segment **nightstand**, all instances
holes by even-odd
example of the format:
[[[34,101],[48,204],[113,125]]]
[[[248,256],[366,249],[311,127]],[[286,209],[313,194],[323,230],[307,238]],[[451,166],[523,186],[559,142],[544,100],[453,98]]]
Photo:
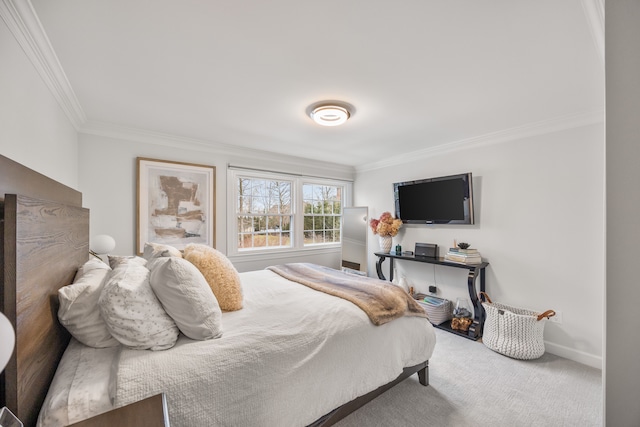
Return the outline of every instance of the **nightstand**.
[[[79,422],[68,427],[111,427],[115,426],[122,427],[170,427],[165,394],[159,394],[140,401],[127,405]]]

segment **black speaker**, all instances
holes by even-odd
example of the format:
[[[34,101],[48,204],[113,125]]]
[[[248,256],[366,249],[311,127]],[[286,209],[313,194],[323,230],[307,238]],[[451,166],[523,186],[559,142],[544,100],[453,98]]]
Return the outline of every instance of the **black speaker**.
[[[419,257],[438,258],[438,250],[436,244],[422,243],[415,243],[415,256]]]

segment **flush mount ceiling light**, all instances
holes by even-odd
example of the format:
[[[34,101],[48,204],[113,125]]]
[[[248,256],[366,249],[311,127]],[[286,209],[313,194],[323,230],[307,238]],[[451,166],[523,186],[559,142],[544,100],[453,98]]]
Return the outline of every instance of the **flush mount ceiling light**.
[[[342,102],[332,101],[325,101],[311,105],[307,110],[307,114],[317,123],[324,126],[337,126],[343,124],[350,118],[353,113],[353,108],[348,104]]]

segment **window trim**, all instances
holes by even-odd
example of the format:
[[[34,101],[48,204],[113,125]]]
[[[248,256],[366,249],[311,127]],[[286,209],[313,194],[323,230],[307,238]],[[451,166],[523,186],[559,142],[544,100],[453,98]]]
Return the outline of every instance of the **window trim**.
[[[304,213],[302,207],[303,185],[308,184],[339,186],[343,187],[343,194],[342,207],[352,206],[352,198],[353,182],[345,180],[290,174],[280,172],[260,171],[253,169],[244,169],[236,167],[227,169],[227,248],[228,256],[247,258],[264,256],[264,257],[295,252],[318,253],[336,249],[341,247],[341,242],[310,245],[304,246]],[[292,247],[282,248],[262,248],[242,251],[238,249],[236,206],[238,198],[236,181],[240,177],[288,181],[292,182],[292,231],[293,235]]]

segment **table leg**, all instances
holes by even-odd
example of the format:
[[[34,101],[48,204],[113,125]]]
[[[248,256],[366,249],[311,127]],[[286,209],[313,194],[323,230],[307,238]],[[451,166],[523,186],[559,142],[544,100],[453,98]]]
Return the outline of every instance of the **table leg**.
[[[379,279],[384,280],[386,280],[382,270],[382,265],[384,261],[385,261],[387,257],[378,255],[379,259],[376,263],[376,271]],[[390,277],[389,281],[393,281],[394,259],[389,257],[390,261]]]

